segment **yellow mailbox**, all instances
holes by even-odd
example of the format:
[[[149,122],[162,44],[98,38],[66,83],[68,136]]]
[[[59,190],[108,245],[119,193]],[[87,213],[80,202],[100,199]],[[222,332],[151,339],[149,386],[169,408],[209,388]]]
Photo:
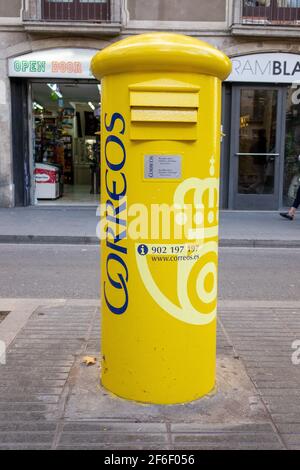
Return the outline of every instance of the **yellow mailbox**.
[[[97,54],[92,60],[92,72],[102,83],[101,161],[102,221],[101,262],[102,328],[102,385],[120,397],[147,403],[168,404],[188,402],[199,398],[211,391],[215,383],[218,239],[218,217],[221,123],[221,82],[231,72],[231,62],[224,54],[208,44],[187,36],[167,33],[153,33],[128,38],[112,45]]]

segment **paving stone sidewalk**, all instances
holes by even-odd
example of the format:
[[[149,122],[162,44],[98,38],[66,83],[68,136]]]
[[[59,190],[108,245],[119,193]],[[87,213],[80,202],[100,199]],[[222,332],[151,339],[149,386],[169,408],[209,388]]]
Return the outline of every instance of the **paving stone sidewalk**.
[[[190,449],[300,449],[300,367],[291,363],[291,345],[295,339],[300,339],[300,308],[286,308],[247,304],[221,305],[219,311],[218,346],[218,386],[216,391],[208,397],[190,404],[174,406],[147,406],[125,401],[112,396],[99,387],[99,366],[87,367],[81,364],[84,355],[99,355],[99,313],[96,305],[68,302],[40,306],[33,311],[27,322],[9,346],[6,365],[0,365],[0,449],[137,449],[155,450]]]
[[[96,213],[96,207],[47,207],[31,207],[8,209],[0,208],[0,243],[50,243],[73,244],[98,244],[99,241],[96,236],[96,227],[100,220]],[[300,216],[292,222],[280,217],[276,211],[270,212],[259,211],[255,212],[241,211],[220,211],[220,246],[233,246],[300,247]]]

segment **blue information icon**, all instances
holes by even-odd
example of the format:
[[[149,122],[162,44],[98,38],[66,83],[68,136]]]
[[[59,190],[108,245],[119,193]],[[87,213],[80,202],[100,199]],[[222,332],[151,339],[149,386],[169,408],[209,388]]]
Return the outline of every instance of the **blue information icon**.
[[[141,245],[139,245],[138,249],[138,253],[142,256],[144,256],[148,254],[149,250],[147,246],[143,244]]]

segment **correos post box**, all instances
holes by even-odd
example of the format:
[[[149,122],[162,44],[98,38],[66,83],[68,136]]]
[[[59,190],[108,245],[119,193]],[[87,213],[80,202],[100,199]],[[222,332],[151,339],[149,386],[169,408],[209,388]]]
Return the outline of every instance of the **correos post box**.
[[[101,187],[102,201],[101,240],[102,364],[102,385],[120,397],[147,403],[168,404],[188,402],[199,398],[211,391],[215,384],[218,240],[218,218],[221,124],[221,82],[231,72],[231,62],[223,53],[208,44],[187,36],[164,33],[154,33],[132,37],[118,42],[99,52],[92,60],[92,73],[102,82],[101,159]]]

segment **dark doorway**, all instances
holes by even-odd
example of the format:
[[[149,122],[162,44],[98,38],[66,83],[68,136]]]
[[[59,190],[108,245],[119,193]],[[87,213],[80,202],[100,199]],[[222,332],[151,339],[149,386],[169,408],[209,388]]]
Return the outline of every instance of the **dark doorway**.
[[[30,204],[30,189],[31,181],[29,157],[28,116],[28,86],[26,80],[18,79],[11,79],[12,111],[12,128],[13,150],[13,174],[15,190],[15,206],[26,206]]]

